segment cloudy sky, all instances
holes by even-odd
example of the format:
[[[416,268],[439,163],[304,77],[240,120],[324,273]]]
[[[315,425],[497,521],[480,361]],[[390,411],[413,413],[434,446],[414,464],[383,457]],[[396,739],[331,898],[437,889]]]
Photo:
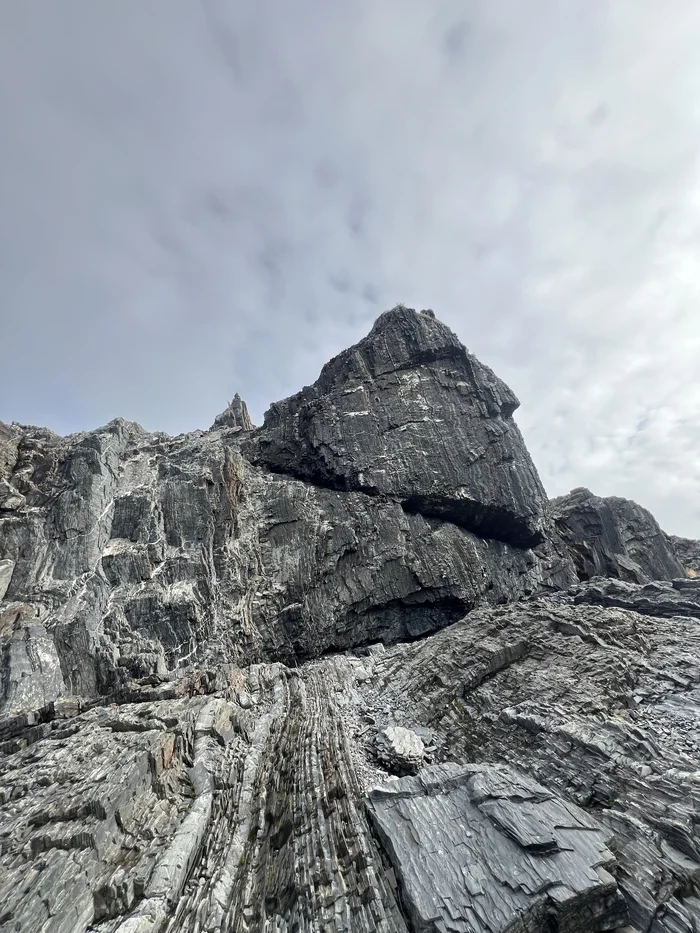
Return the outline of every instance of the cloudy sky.
[[[471,350],[514,387],[523,404],[516,416],[551,496],[585,484],[598,493],[630,496],[653,510],[668,531],[700,537],[700,27],[700,5],[684,0],[456,0],[249,0],[0,0],[0,419],[47,425],[61,433],[94,427],[118,415],[173,433],[207,426],[238,390],[258,423],[268,404],[313,381],[325,360],[366,333],[377,314],[396,303],[433,308]]]

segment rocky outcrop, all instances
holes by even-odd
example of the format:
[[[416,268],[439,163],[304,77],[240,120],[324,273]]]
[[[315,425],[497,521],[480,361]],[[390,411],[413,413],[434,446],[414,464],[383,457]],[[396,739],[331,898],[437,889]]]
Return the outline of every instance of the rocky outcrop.
[[[357,399],[369,390],[360,377],[372,370],[372,424],[387,427],[386,440],[347,433],[347,463],[355,463],[362,444],[385,453],[387,485],[370,493],[359,483],[324,480],[300,467],[276,473],[255,452],[274,448],[279,432],[274,413],[262,429],[254,430],[243,401],[237,396],[209,430],[171,438],[119,419],[96,431],[60,438],[46,430],[17,425],[2,429],[6,487],[15,490],[0,508],[0,581],[6,592],[0,610],[6,647],[0,703],[9,713],[42,705],[62,695],[129,697],[144,679],[179,680],[194,664],[221,679],[222,665],[278,659],[288,663],[379,639],[389,642],[418,637],[454,621],[482,601],[501,603],[544,588],[557,589],[575,579],[565,550],[550,540],[528,549],[546,527],[541,486],[510,415],[516,402],[504,385],[466,353],[454,336],[430,315],[399,309],[381,317],[369,337],[325,368],[320,382],[334,398]],[[463,495],[481,513],[508,515],[507,530],[419,504],[415,496],[440,487],[445,503]],[[437,450],[431,430],[439,431],[443,453],[410,466],[418,444]],[[361,423],[346,406],[342,431]],[[294,409],[295,400],[273,406],[272,413]],[[400,420],[388,431],[389,415]]]
[[[414,731],[398,726],[390,726],[379,731],[375,740],[375,751],[378,760],[387,771],[396,775],[406,775],[415,774],[422,768],[426,755],[425,746],[421,738]]]
[[[254,426],[250,418],[246,404],[237,392],[233,399],[224,411],[215,418],[213,428],[227,428],[238,429],[242,431],[248,431],[252,430]]]
[[[581,487],[564,496],[555,499],[550,503],[551,513],[556,529],[568,548],[581,580],[587,580],[594,576],[608,576],[635,583],[643,583],[653,580],[669,580],[685,576],[685,571],[667,537],[651,514],[633,501],[615,497],[602,498]]]
[[[631,929],[641,931],[695,930],[700,919],[700,851],[697,833],[700,804],[700,616],[666,618],[662,612],[647,613],[649,594],[641,595],[642,587],[626,584],[640,593],[639,610],[579,603],[575,594],[538,598],[515,606],[476,611],[451,627],[413,645],[398,645],[364,660],[366,677],[358,688],[361,706],[378,726],[398,725],[430,733],[437,763],[505,764],[583,809],[604,828],[619,865],[613,872],[629,909]],[[442,847],[441,877],[446,877],[446,905],[452,905],[452,879],[458,868],[448,847]],[[488,876],[482,888],[485,897],[490,889]],[[405,860],[407,872],[421,871]]]
[[[591,933],[629,923],[629,933],[679,933],[699,929],[700,596],[696,582],[676,571],[672,549],[660,543],[652,517],[623,500],[604,500],[607,510],[554,503],[555,529],[539,481],[512,418],[518,400],[429,313],[397,308],[381,317],[368,337],[327,365],[315,385],[272,407],[259,429],[237,396],[209,429],[171,438],[122,420],[65,439],[35,426],[0,425],[0,932],[15,933],[408,933],[461,930]]]
[[[616,870],[615,858],[609,847],[614,835],[581,810],[504,765],[435,765],[416,778],[406,778],[370,792],[367,804],[372,821],[388,853],[400,883],[402,897],[414,931],[521,931],[555,929],[567,933],[608,930],[624,925],[628,919],[627,905],[610,870]]]
[[[179,698],[151,699],[86,709],[64,700],[33,722],[5,724],[0,829],[0,930],[100,931],[338,930],[409,931],[454,928],[513,929],[595,931],[630,923],[632,930],[664,933],[694,929],[700,918],[698,824],[700,817],[700,626],[697,620],[577,603],[574,595],[558,594],[511,606],[478,609],[451,627],[417,642],[330,657],[295,668],[268,663],[230,671],[226,689]],[[419,735],[437,763],[397,782],[376,758],[376,732]]]
[[[511,391],[487,368],[466,351],[454,334],[429,311],[417,313],[400,306],[380,316],[367,338],[327,363],[316,383],[268,410],[263,428],[246,448],[251,459],[276,471],[335,489],[354,490],[400,502],[406,511],[449,521],[486,538],[496,539],[520,547],[532,547],[543,541],[545,493],[512,416],[520,403]]]
[[[692,577],[700,575],[700,541],[669,535],[668,540],[679,561],[684,568],[687,576]]]
[[[629,609],[647,614],[670,618],[682,616],[700,619],[700,579],[680,579],[669,582],[653,582],[641,586],[614,579],[597,578],[579,587],[572,587],[569,591],[574,597],[575,603],[582,603]]]

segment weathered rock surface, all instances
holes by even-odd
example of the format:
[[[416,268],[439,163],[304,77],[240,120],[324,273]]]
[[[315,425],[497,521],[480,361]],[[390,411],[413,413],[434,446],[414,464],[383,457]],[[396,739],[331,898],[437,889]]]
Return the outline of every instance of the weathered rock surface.
[[[456,624],[418,642],[314,661],[297,669],[268,663],[230,671],[228,685],[216,694],[95,707],[85,711],[65,700],[36,721],[5,723],[1,828],[3,916],[0,929],[127,931],[164,930],[401,930],[503,928],[516,910],[525,930],[550,930],[555,916],[562,930],[599,930],[629,922],[635,931],[693,931],[700,917],[698,827],[700,813],[700,622],[578,603],[563,593],[504,607],[478,609]],[[419,734],[442,768],[424,767],[416,778],[393,781],[375,759],[375,730],[399,727]],[[390,801],[399,806],[402,821],[385,812],[379,833],[376,813]],[[369,814],[362,798],[369,791]]]
[[[377,758],[384,768],[392,774],[401,775],[416,774],[423,765],[426,753],[424,744],[421,738],[413,731],[400,726],[391,726],[379,731],[375,740],[375,749]]]
[[[615,857],[609,848],[613,835],[580,809],[503,765],[451,765],[432,766],[416,778],[407,778],[370,792],[368,803],[369,814],[390,857],[413,928],[420,931],[521,931],[552,928],[567,933],[583,930],[608,930],[624,925],[628,919],[627,906],[610,871],[616,868]]]
[[[252,430],[254,426],[250,418],[246,404],[237,392],[233,399],[224,411],[216,417],[213,427],[238,429],[244,431],[248,431]]]
[[[670,618],[681,616],[700,618],[700,580],[692,579],[680,579],[669,582],[654,582],[640,586],[613,579],[603,579],[599,578],[591,581],[580,587],[572,587],[569,592],[573,594],[576,603],[585,603],[629,609],[650,615],[663,616]]]
[[[688,618],[576,603],[576,597],[561,594],[497,609],[477,610],[463,620],[419,643],[395,646],[365,661],[370,676],[359,686],[362,707],[382,726],[393,724],[431,732],[437,762],[505,763],[585,810],[606,828],[618,865],[615,876],[629,908],[631,925],[636,931],[695,931],[700,920],[700,821],[700,617]]]
[[[509,388],[464,348],[453,333],[428,311],[418,313],[399,307],[382,315],[364,340],[327,363],[316,383],[267,411],[264,427],[247,448],[252,459],[274,470],[336,489],[355,490],[401,502],[405,510],[448,520],[480,535],[520,546],[533,546],[543,541],[545,494],[512,415],[520,404]]]
[[[434,417],[444,446],[453,443],[454,451],[411,468],[415,481],[402,480],[419,443],[435,447],[420,431],[408,445],[393,441],[384,453],[396,496],[345,492],[271,471],[246,459],[243,453],[269,447],[278,433],[270,424],[254,432],[243,401],[236,397],[210,430],[171,438],[119,419],[93,432],[61,438],[46,430],[15,425],[2,429],[5,481],[22,499],[0,513],[0,579],[6,590],[0,612],[7,646],[0,706],[11,712],[42,705],[61,695],[128,697],[142,678],[178,679],[193,663],[219,673],[223,662],[243,664],[269,659],[292,661],[379,639],[389,642],[420,636],[452,622],[483,600],[502,603],[520,595],[565,586],[575,578],[569,557],[558,543],[543,542],[534,550],[521,546],[545,528],[541,487],[510,414],[515,403],[505,387],[466,353],[452,333],[429,316],[401,309],[383,316],[368,339],[323,370],[337,391],[356,398],[357,364],[374,347],[376,374],[383,355],[402,362],[403,370],[383,372],[385,407],[430,429]],[[406,505],[421,474],[431,476],[439,461],[446,466],[429,488],[445,485],[448,499],[463,480],[487,512],[496,507],[526,533],[501,531],[511,542],[483,536],[484,523],[472,522],[479,534],[457,522]],[[481,451],[461,479],[458,474],[468,445]],[[429,416],[425,392],[441,412]]]
[[[678,559],[685,570],[687,575],[692,577],[700,574],[700,541],[669,535],[668,539]]]
[[[650,512],[630,500],[616,497],[600,498],[581,486],[568,494],[550,501],[550,509],[557,531],[567,545],[581,580],[587,580],[594,576],[614,577],[634,583],[643,583],[653,580],[670,580],[685,576],[685,571],[673,547]]]
[[[431,313],[397,309],[381,317],[367,338],[329,363],[314,386],[273,408],[257,429],[237,396],[210,429],[172,438],[122,420],[67,438],[30,426],[0,424],[0,927],[1,933],[297,933],[496,930],[587,933],[629,923],[635,933],[700,931],[700,731],[700,597],[697,585],[658,541],[652,517],[628,504],[605,513],[603,543],[592,544],[577,507],[555,507],[555,530],[539,480],[511,416],[518,401]]]

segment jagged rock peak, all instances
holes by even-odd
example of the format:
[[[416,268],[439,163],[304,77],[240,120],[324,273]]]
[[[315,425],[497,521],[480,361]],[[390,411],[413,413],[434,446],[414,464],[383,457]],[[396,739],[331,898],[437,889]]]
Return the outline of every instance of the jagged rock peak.
[[[470,354],[454,333],[436,317],[432,310],[417,311],[398,304],[378,317],[368,335],[355,345],[340,353],[325,365],[313,390],[326,392],[351,378],[369,377],[374,379],[386,374],[416,367],[441,360],[458,364],[468,363],[477,368],[483,381],[493,386],[494,400],[504,418],[512,415],[520,403],[512,391],[485,366]]]
[[[543,539],[545,493],[512,415],[520,403],[508,387],[464,348],[455,334],[429,311],[420,312],[399,306],[379,316],[368,336],[326,364],[315,384],[270,407],[262,427],[245,451],[254,462],[318,485],[388,497],[402,503],[405,510],[450,521],[484,537],[498,539],[520,547],[532,547]]]
[[[585,487],[577,487],[567,495],[551,500],[551,513],[556,528],[569,550],[581,581],[596,576],[608,576],[635,583],[644,583],[654,580],[671,580],[684,577],[686,573],[671,544],[651,513],[633,501],[618,497],[599,498]]]
[[[242,400],[239,393],[235,393],[234,397],[227,407],[223,412],[216,416],[212,429],[221,428],[237,428],[244,431],[248,431],[252,430],[254,426],[250,417],[245,401]]]

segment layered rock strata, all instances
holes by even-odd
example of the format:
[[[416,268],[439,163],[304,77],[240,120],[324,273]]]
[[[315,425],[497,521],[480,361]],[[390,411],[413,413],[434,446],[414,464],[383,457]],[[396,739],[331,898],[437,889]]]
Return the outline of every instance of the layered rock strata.
[[[65,438],[32,426],[0,425],[0,925],[1,933],[332,933],[417,933],[477,930],[492,933],[587,933],[626,926],[629,933],[696,933],[700,928],[700,590],[686,572],[687,557],[639,506],[575,493],[550,507],[512,416],[518,401],[433,315],[400,307],[380,317],[368,337],[330,362],[314,385],[273,406],[257,429],[237,396],[209,429],[172,438],[124,421]]]
[[[551,500],[550,511],[557,531],[567,546],[581,580],[587,580],[595,576],[608,576],[635,583],[645,583],[651,580],[671,580],[685,576],[685,571],[672,543],[662,531],[652,514],[633,501],[617,497],[600,498],[582,486],[567,495]]]
[[[368,338],[327,365],[302,419],[295,399],[273,406],[262,429],[254,430],[243,401],[236,397],[210,430],[171,438],[118,419],[97,431],[60,438],[46,430],[16,425],[4,427],[0,439],[3,488],[13,490],[0,504],[0,624],[6,646],[0,704],[8,712],[37,709],[62,695],[128,697],[143,679],[170,680],[198,665],[220,679],[222,665],[278,659],[287,663],[378,639],[390,642],[418,637],[452,622],[482,601],[501,603],[544,587],[555,589],[575,580],[570,559],[562,545],[541,538],[547,523],[544,493],[511,415],[517,402],[506,387],[467,353],[451,332],[430,315],[399,308],[382,316]],[[304,419],[343,441],[289,447],[286,458],[275,457]],[[323,463],[332,447],[336,472],[360,464],[362,448],[370,458],[359,471],[373,480],[333,479]],[[370,417],[355,406],[364,397]]]
[[[669,535],[668,540],[682,566],[683,566],[687,576],[694,577],[700,575],[700,542],[696,540]]]

